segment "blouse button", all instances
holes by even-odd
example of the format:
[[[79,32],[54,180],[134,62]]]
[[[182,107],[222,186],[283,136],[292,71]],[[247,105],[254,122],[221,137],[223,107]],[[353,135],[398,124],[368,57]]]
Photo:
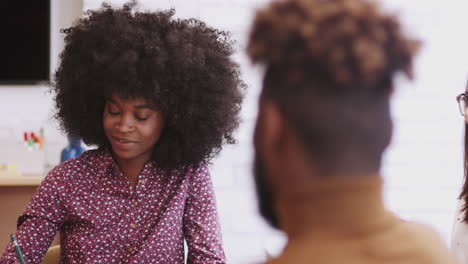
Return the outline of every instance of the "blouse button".
[[[134,248],[133,247],[129,247],[128,250],[129,253],[133,253],[134,252]]]
[[[133,204],[135,207],[138,207],[139,203],[138,201],[134,201]]]
[[[139,182],[143,185],[147,184],[146,183],[146,179],[145,181],[144,179]]]
[[[132,229],[135,229],[137,227],[136,224],[133,223],[130,225]]]

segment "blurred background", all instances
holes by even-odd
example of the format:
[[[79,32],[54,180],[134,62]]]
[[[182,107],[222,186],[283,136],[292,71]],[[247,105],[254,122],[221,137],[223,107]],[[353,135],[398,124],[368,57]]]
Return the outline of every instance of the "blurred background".
[[[415,79],[411,82],[399,77],[393,101],[393,113],[395,124],[393,143],[386,153],[382,172],[385,178],[385,197],[389,207],[404,218],[428,224],[437,230],[448,245],[457,202],[457,197],[463,182],[463,118],[460,114],[455,99],[456,95],[464,91],[468,75],[468,37],[466,33],[468,2],[461,0],[447,0],[443,2],[432,0],[383,0],[386,9],[400,16],[408,31],[422,40],[424,45],[415,63]],[[270,1],[261,0],[140,0],[140,10],[149,10],[175,8],[177,17],[196,17],[217,28],[230,31],[236,41],[237,54],[233,57],[241,66],[243,78],[249,86],[242,111],[242,124],[237,134],[238,144],[226,147],[212,165],[211,170],[216,190],[225,247],[229,263],[253,263],[264,260],[267,254],[277,255],[284,244],[285,239],[282,234],[271,229],[262,221],[257,212],[256,201],[251,174],[251,162],[253,157],[252,136],[260,87],[260,70],[251,65],[244,51],[250,27],[256,9]],[[46,142],[44,146],[45,160],[49,167],[58,164],[61,150],[67,145],[66,137],[60,132],[56,123],[50,119],[53,114],[52,95],[47,92],[48,86],[41,84],[1,84],[0,89],[0,137],[2,129],[11,130],[18,134],[25,130],[38,130],[43,127]],[[70,26],[73,20],[81,16],[84,10],[99,8],[102,0],[50,0],[50,72],[54,71],[59,62],[58,55],[63,47],[63,41],[59,29]],[[0,174],[0,242],[6,246],[7,234],[14,232],[16,217],[24,208],[35,188],[37,183],[24,184],[2,181]],[[110,0],[112,6],[120,6],[126,1]]]

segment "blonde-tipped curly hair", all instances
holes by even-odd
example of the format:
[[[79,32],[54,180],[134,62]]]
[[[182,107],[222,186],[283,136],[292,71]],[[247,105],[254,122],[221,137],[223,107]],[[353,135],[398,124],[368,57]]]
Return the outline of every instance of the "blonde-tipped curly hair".
[[[401,72],[411,78],[413,58],[421,43],[407,36],[402,29],[396,16],[386,14],[376,2],[363,0],[281,0],[272,2],[265,8],[257,12],[251,31],[247,51],[253,62],[262,64],[266,67],[262,95],[275,102],[301,138],[306,146],[327,170],[337,169],[341,164],[344,169],[369,170],[379,170],[382,152],[390,142],[392,127],[390,114],[389,99],[393,86],[393,79],[396,73]]]
[[[412,58],[419,46],[419,42],[408,38],[404,35],[395,16],[383,14],[376,2],[360,0],[289,0],[273,2],[268,8],[261,10],[257,13],[250,37],[250,42],[248,46],[248,53],[254,62],[263,62],[269,65],[277,64],[292,65],[319,64],[327,75],[328,81],[338,84],[347,84],[356,83],[370,87],[378,83],[380,77],[399,71],[405,73],[408,77],[412,77]],[[303,74],[314,74],[306,69]]]

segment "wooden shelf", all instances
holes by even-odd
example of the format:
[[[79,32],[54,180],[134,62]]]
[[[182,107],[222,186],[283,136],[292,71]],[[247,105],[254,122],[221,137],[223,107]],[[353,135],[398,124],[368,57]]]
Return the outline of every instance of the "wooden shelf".
[[[0,174],[0,187],[5,186],[37,186],[41,183],[44,178],[45,175],[29,175],[13,174],[11,175],[3,174],[4,173]]]

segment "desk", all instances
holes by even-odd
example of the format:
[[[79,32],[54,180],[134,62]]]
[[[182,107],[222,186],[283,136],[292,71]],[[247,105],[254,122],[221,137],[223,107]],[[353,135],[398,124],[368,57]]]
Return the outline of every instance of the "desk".
[[[0,248],[0,255],[9,241],[9,234],[16,232],[16,222],[19,215],[25,210],[28,203],[35,191],[37,187],[43,179],[45,175],[27,175],[23,176],[15,175],[8,175],[2,174],[0,177]]]
[[[10,176],[0,175],[0,186],[38,186],[41,182],[44,179],[45,175],[16,175]]]

